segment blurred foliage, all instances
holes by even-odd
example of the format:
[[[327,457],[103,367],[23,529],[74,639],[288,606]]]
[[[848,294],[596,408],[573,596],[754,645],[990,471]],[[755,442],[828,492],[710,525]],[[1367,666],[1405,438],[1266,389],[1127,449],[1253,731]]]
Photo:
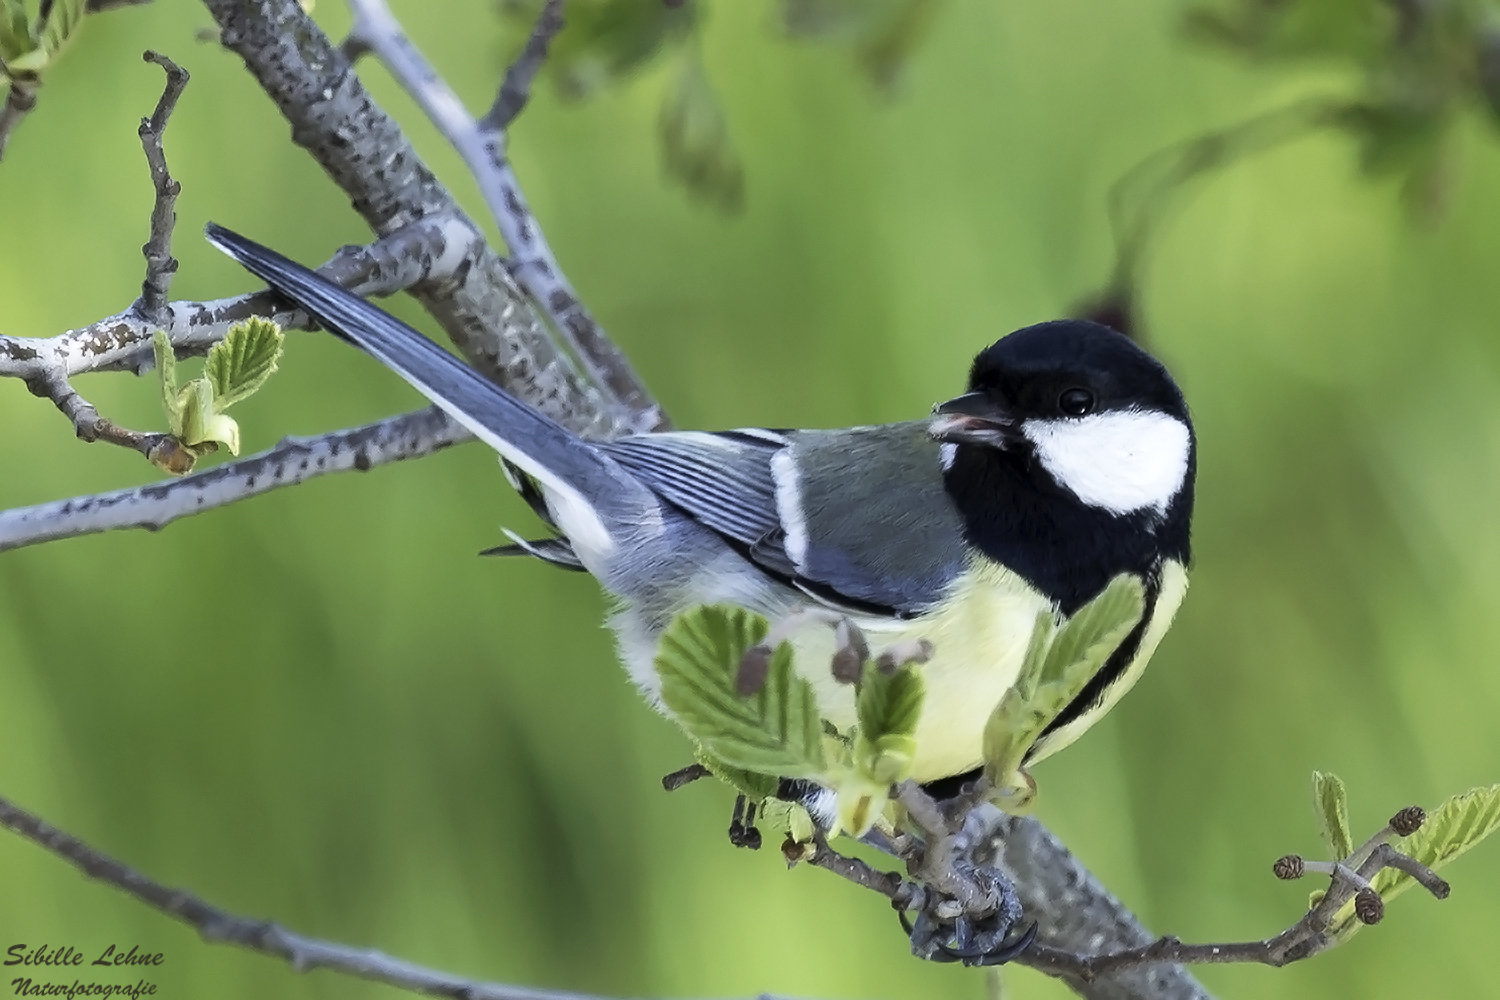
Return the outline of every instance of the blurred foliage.
[[[874,84],[889,91],[899,85],[910,60],[920,44],[927,36],[937,15],[944,5],[944,0],[780,0],[780,12],[787,37],[831,43],[848,49],[861,69]]]
[[[1356,98],[1337,110],[1331,123],[1349,131],[1360,143],[1362,167],[1369,173],[1398,175],[1409,203],[1420,210],[1439,210],[1451,181],[1451,138],[1457,117],[1466,107],[1476,107],[1500,117],[1500,5],[1487,0],[1231,0],[1222,6],[1196,6],[1187,12],[1184,23],[1190,36],[1262,63],[1313,62],[1354,70],[1357,78]]]
[[[659,777],[690,762],[693,747],[622,679],[598,590],[586,576],[471,555],[531,521],[485,448],[470,445],[363,475],[332,476],[151,532],[113,533],[0,554],[0,790],[155,877],[297,930],[496,980],[635,996],[982,997],[982,974],[913,961],[888,906],[838,879],[725,843],[732,792],[704,781],[666,797]],[[1327,129],[1199,177],[1196,195],[1157,236],[1137,290],[1153,342],[1190,399],[1201,448],[1191,587],[1177,621],[1134,691],[1078,743],[1040,765],[1037,814],[1156,930],[1194,940],[1261,938],[1295,921],[1305,900],[1269,874],[1272,859],[1319,843],[1307,816],[1307,771],[1325,766],[1357,789],[1350,828],[1371,830],[1397,807],[1494,781],[1500,754],[1500,519],[1500,145],[1479,115],[1457,115],[1450,212],[1419,228],[1393,198],[1394,182],[1358,183],[1350,142]],[[707,5],[697,39],[748,177],[743,213],[728,221],[663,186],[657,135],[667,65],[568,104],[544,86],[513,129],[510,156],[567,274],[682,427],[833,426],[915,418],[959,389],[975,351],[1011,329],[1059,315],[1111,267],[1106,192],[1135,162],[1173,142],[1356,82],[1315,62],[1263,67],[1182,43],[1180,2],[948,0],[910,61],[899,101],[878,101],[836,49],[786,43],[778,5],[738,0]],[[194,40],[209,18],[190,0],[162,0],[90,17],[0,163],[0,330],[49,335],[115,313],[139,294],[152,193],[136,130],[162,91],[141,50],[164,51],[194,73],[165,139],[179,197],[174,294],[195,300],[247,292],[253,282],[197,236],[212,217],[307,261],[370,235],[234,57]],[[392,991],[213,946],[13,837],[0,837],[0,942],[163,950],[159,997],[384,999]],[[1209,967],[1200,974],[1223,997],[1492,996],[1500,851],[1481,848],[1443,870],[1456,892],[1441,904],[1419,893],[1344,948],[1287,969]],[[290,334],[281,371],[235,411],[247,451],[420,406],[401,380],[324,334]],[[141,483],[153,473],[133,452],[79,443],[54,407],[0,380],[0,507]],[[395,12],[471,107],[485,107],[525,29],[459,0],[396,0]],[[362,64],[362,77],[477,219],[485,214],[457,158],[382,70]],[[79,390],[126,427],[160,420],[157,383],[112,373],[79,379]],[[1067,990],[1025,969],[1006,969],[1008,996],[1058,1000]],[[335,39],[349,27],[343,4],[319,2],[316,15]],[[407,299],[385,304],[430,333],[438,331]]]
[[[712,201],[725,212],[736,212],[744,206],[744,170],[733,145],[725,115],[707,79],[696,46],[687,46],[680,55],[660,111],[659,130],[666,172],[686,186],[688,191]]]
[[[705,16],[705,0],[570,0],[566,10],[566,26],[551,45],[548,71],[563,95],[582,99],[624,81],[663,58],[672,61],[671,80],[661,106],[658,131],[665,171],[691,194],[730,214],[743,209],[745,180],[743,165],[734,145],[729,120],[703,66],[699,50]],[[777,0],[786,38],[826,42],[850,50],[858,66],[876,85],[889,92],[895,89],[911,56],[928,32],[944,0]],[[497,0],[503,17],[519,28],[530,27],[540,14],[543,0]]]

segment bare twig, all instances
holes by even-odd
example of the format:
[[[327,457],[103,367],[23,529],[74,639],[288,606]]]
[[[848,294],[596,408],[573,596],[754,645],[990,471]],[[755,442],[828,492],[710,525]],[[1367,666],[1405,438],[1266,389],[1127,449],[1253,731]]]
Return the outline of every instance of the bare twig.
[[[0,160],[2,160],[11,134],[23,119],[35,108],[37,81],[31,78],[11,78],[6,99],[0,107]]]
[[[28,382],[28,388],[36,395],[51,399],[59,409],[73,423],[77,437],[86,442],[102,441],[137,451],[149,459],[157,457],[172,439],[166,434],[140,432],[123,428],[100,416],[95,406],[82,397],[59,370],[53,369]]]
[[[917,886],[905,880],[897,873],[880,871],[862,860],[841,853],[833,849],[822,834],[818,833],[810,845],[796,845],[795,853],[790,846],[784,846],[783,851],[790,865],[802,862],[827,870],[855,884],[890,898],[895,905],[906,906],[919,890]]]
[[[565,0],[547,0],[522,51],[506,72],[495,100],[489,110],[477,123],[481,130],[493,133],[504,133],[528,103],[533,82],[545,62],[551,41],[564,27],[563,9]]]
[[[372,949],[357,948],[303,936],[271,922],[237,916],[216,907],[188,891],[169,888],[49,824],[5,799],[0,797],[0,824],[79,868],[85,875],[114,887],[154,909],[194,928],[209,943],[234,945],[288,962],[296,972],[328,969],[397,987],[406,991],[455,1000],[599,1000],[589,995],[470,980],[398,959]]]
[[[163,147],[163,135],[168,121],[190,77],[188,73],[164,55],[149,50],[142,55],[145,61],[157,64],[165,71],[167,83],[152,115],[142,119],[139,134],[150,171],[155,197],[150,226],[150,236],[142,251],[147,263],[147,271],[136,307],[147,320],[160,323],[166,316],[167,294],[179,263],[170,253],[171,239],[176,220],[175,205],[181,185],[170,176]]]
[[[511,272],[548,317],[583,366],[590,381],[604,393],[603,404],[632,431],[662,430],[669,426],[665,416],[625,357],[583,306],[556,259],[526,201],[505,152],[505,133],[486,124],[493,116],[498,120],[512,104],[518,111],[535,68],[552,35],[561,27],[561,2],[549,1],[516,67],[508,73],[495,104],[483,122],[474,120],[456,95],[405,34],[384,0],[349,0],[355,19],[350,34],[353,49],[373,51],[456,149],[475,178],[512,255]]]
[[[53,540],[127,528],[158,530],[176,520],[328,474],[352,470],[366,471],[386,464],[424,456],[471,439],[469,434],[433,407],[358,427],[312,437],[288,437],[269,450],[178,479],[0,512],[0,551]]]

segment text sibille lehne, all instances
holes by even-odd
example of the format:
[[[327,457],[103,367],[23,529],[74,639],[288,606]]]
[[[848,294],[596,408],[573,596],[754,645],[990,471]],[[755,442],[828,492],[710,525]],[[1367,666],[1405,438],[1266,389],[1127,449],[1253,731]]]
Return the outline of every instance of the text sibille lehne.
[[[163,953],[143,951],[134,945],[127,949],[113,944],[108,945],[90,961],[85,953],[71,946],[51,946],[44,944],[33,947],[23,943],[10,946],[2,965],[34,968],[39,972],[77,968],[85,965],[121,969],[162,966],[165,961]],[[132,1000],[157,994],[156,984],[142,980],[135,983],[88,982],[77,979],[70,981],[37,981],[29,977],[18,977],[10,982],[14,996],[65,998],[71,1000],[78,998],[124,997]]]

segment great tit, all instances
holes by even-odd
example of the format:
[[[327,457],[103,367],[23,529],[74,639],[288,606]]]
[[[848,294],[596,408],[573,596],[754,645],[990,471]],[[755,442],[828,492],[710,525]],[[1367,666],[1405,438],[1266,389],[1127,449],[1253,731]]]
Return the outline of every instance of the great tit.
[[[1040,612],[1071,615],[1121,573],[1134,573],[1144,582],[1146,614],[1088,686],[1054,721],[1029,754],[1033,763],[1072,743],[1134,684],[1169,625],[1185,593],[1197,445],[1183,395],[1165,368],[1128,338],[1098,323],[1064,320],[1026,327],[982,350],[971,365],[966,393],[936,407],[930,417],[902,423],[841,429],[646,433],[609,440],[585,440],[500,388],[407,325],[276,252],[211,223],[207,238],[336,335],[372,354],[499,453],[515,484],[558,535],[535,543],[513,535],[515,551],[592,573],[619,604],[611,623],[626,668],[649,702],[664,712],[654,661],[659,637],[676,615],[699,604],[727,602],[776,620],[810,606],[833,606],[881,643],[925,638],[936,652],[923,670],[926,696],[917,732],[913,777],[942,796],[979,768],[984,724],[1017,675]],[[855,722],[852,689],[836,682],[826,667],[834,648],[831,629],[807,627],[792,638],[798,665],[826,665],[805,671],[826,717],[842,730]]]

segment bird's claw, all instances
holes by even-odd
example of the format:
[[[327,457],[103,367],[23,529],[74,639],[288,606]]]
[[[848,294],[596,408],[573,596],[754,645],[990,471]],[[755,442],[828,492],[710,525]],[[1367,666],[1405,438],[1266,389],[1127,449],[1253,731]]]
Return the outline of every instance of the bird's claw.
[[[1034,920],[1027,928],[1009,939],[999,936],[975,937],[971,948],[950,947],[942,943],[932,960],[942,962],[959,961],[970,967],[985,967],[1002,965],[1015,959],[1027,950],[1037,937],[1039,925]]]
[[[1017,934],[1011,934],[1021,919],[1020,903],[1010,882],[996,869],[979,869],[974,871],[977,880],[998,891],[998,904],[983,914],[961,913],[953,918],[937,912],[943,903],[950,910],[953,902],[930,896],[916,912],[915,920],[910,919],[906,912],[898,911],[899,920],[911,941],[912,953],[918,957],[941,963],[960,962],[967,966],[996,966],[1012,961],[1029,948],[1036,938],[1039,926],[1034,922]]]

